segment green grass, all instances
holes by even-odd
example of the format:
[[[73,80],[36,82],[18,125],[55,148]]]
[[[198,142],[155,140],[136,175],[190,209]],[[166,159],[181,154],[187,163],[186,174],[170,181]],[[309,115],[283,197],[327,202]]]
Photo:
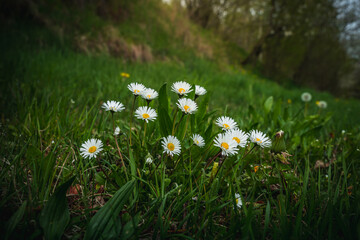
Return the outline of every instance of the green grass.
[[[71,219],[64,217],[61,226],[66,226],[63,238],[81,239],[95,233],[107,238],[118,235],[122,238],[167,238],[210,239],[215,238],[290,239],[355,239],[360,237],[359,165],[360,153],[357,147],[360,139],[359,128],[359,100],[336,99],[329,94],[295,87],[287,89],[267,80],[231,67],[223,68],[211,61],[196,57],[192,53],[178,61],[157,61],[150,63],[130,63],[104,55],[86,55],[76,52],[67,41],[62,42],[46,31],[34,26],[33,33],[17,26],[1,31],[1,103],[2,107],[1,144],[1,188],[2,198],[0,205],[4,231],[13,239],[34,238],[62,234],[61,228],[45,229],[46,223],[63,216],[49,213],[55,203],[63,204],[64,187],[58,187],[74,176],[79,193],[67,197]],[[259,129],[272,138],[279,129],[284,130],[287,150],[291,155],[288,165],[283,163],[267,149],[256,148],[250,152],[251,146],[240,150],[238,155],[227,158],[216,177],[212,173],[212,164],[206,169],[206,162],[219,152],[213,145],[213,138],[220,130],[214,123],[216,118],[223,115],[232,116],[243,130]],[[172,158],[162,155],[161,139],[168,130],[166,117],[168,113],[171,125],[175,113],[177,96],[170,91],[171,83],[182,80],[204,86],[208,91],[207,97],[200,97],[197,101],[205,112],[200,111],[186,123],[186,118],[179,125],[177,134],[182,144],[182,156]],[[136,81],[158,90],[166,83],[167,98],[163,87],[159,99],[150,104],[160,114],[156,121],[148,124],[145,146],[141,147],[144,123],[134,119],[133,148],[128,147],[130,111],[133,97],[126,85]],[[114,116],[123,133],[118,139],[127,170],[121,167],[113,132],[111,114],[101,110],[101,104],[108,100],[121,101],[127,109]],[[100,160],[81,158],[79,148],[84,141],[94,137],[101,139],[105,145]],[[195,132],[204,136],[207,145],[203,148],[191,147],[190,135]],[[303,91],[311,92],[314,99],[309,106],[308,115],[304,117],[304,105],[299,98]],[[327,100],[328,108],[319,112],[315,100]],[[243,208],[236,208],[235,193],[241,193]],[[107,219],[113,228],[96,228],[96,223],[107,225],[100,219]],[[332,164],[324,168],[314,169],[317,160]],[[113,215],[109,204],[99,208],[113,196],[110,201],[118,207]],[[144,164],[149,153],[155,162],[151,165]],[[130,73],[130,79],[121,79],[120,72]],[[253,166],[261,166],[255,174]],[[137,100],[139,105],[145,105],[144,101]],[[15,211],[22,206],[15,216]]]

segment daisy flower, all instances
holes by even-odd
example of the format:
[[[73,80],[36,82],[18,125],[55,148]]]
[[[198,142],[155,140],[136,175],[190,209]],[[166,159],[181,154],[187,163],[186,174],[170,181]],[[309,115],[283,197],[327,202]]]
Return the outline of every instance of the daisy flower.
[[[90,158],[90,159],[94,157],[94,158],[102,151],[102,147],[103,145],[101,141],[102,140],[94,139],[89,139],[84,143],[82,144],[80,149],[81,153],[79,154],[85,158]]]
[[[158,97],[158,92],[153,89],[149,88],[147,88],[141,93],[141,97],[146,100],[152,100]]]
[[[120,128],[118,127],[117,126],[114,132],[115,137],[116,136],[120,134]]]
[[[240,195],[241,194],[236,193],[235,196],[236,204],[238,208],[241,208],[242,206],[242,201]]]
[[[149,107],[143,106],[144,107],[140,107],[135,111],[135,115],[138,119],[145,120],[147,124],[149,122],[147,121],[152,121],[156,119],[157,115],[156,111],[153,109]]]
[[[265,134],[260,131],[256,130],[252,130],[250,133],[250,137],[249,137],[251,142],[255,143],[261,147],[263,148],[266,147],[271,147],[271,141]]]
[[[191,86],[189,83],[182,81],[178,82],[175,82],[172,86],[172,91],[176,93],[180,96],[186,95],[185,96],[192,91]]]
[[[244,148],[248,139],[248,134],[243,131],[239,129],[235,128],[236,129],[228,130],[226,133],[231,135],[233,140],[235,140],[237,142],[238,146]]]
[[[104,110],[107,111],[116,112],[120,112],[125,109],[124,105],[120,102],[114,101],[108,101],[104,103],[103,102],[102,108],[106,109]]]
[[[180,141],[174,136],[169,135],[167,138],[165,136],[162,141],[162,145],[164,149],[163,153],[166,153],[172,157],[174,155],[179,155],[181,151],[181,148]]]
[[[237,123],[231,118],[230,117],[222,116],[223,117],[219,117],[216,121],[217,122],[215,122],[218,126],[223,128],[223,130],[229,130],[233,129],[237,127]]]
[[[302,92],[301,99],[303,102],[307,102],[311,101],[312,97],[312,95],[310,93],[306,92],[304,92],[303,94]]]
[[[204,137],[202,137],[198,134],[193,134],[192,137],[191,137],[195,145],[196,145],[200,147],[204,147],[205,146],[205,142],[203,138]]]
[[[229,156],[234,155],[236,154],[238,150],[237,145],[238,145],[237,143],[230,134],[225,133],[221,133],[219,134],[218,134],[214,141],[215,142],[214,146],[221,148],[223,157],[224,156]]]
[[[132,83],[127,86],[130,91],[136,96],[141,95],[142,92],[145,91],[146,87],[142,84],[138,83]]]
[[[195,85],[195,95],[199,96],[204,95],[205,95],[207,91],[206,90],[206,89],[198,85]]]
[[[197,106],[196,102],[190,99],[186,98],[182,98],[178,100],[177,106],[186,114],[192,114],[196,112],[198,107]]]
[[[317,101],[316,103],[319,108],[323,109],[327,108],[327,102],[325,101]]]
[[[151,163],[152,165],[153,161],[151,157],[150,157],[146,158],[146,159],[145,163],[150,165]]]

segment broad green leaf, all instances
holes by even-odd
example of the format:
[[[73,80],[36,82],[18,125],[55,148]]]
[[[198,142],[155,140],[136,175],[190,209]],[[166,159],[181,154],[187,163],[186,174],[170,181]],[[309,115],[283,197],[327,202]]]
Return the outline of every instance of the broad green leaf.
[[[163,84],[159,91],[159,99],[158,97],[159,108],[161,108],[162,107],[168,115],[168,106],[169,106],[168,102],[168,98],[166,88],[167,83],[166,83],[164,84]]]
[[[6,226],[5,238],[3,239],[8,239],[11,235],[15,228],[21,220],[23,217],[24,213],[26,209],[27,203],[27,201],[24,201],[20,208],[15,212],[8,222]]]
[[[121,235],[119,239],[125,240],[128,239],[134,234],[140,220],[140,214],[137,214],[136,216],[131,219],[133,220],[131,220],[125,224],[122,230]]]
[[[75,179],[75,177],[73,177],[57,188],[54,194],[52,195],[42,211],[40,215],[40,225],[44,231],[45,239],[60,239],[70,219],[70,215],[66,199],[66,194],[67,190]]]
[[[91,239],[97,240],[98,239],[110,239],[117,238],[121,232],[121,227],[119,215],[124,205],[127,201],[131,195],[135,186],[135,180],[131,180],[119,189],[111,199],[98,211],[90,221],[87,228],[84,239],[86,240]]]
[[[268,98],[267,99],[264,104],[264,108],[266,113],[269,113],[271,111],[273,103],[273,97],[271,96]]]
[[[160,106],[158,110],[159,121],[158,121],[161,133],[163,136],[167,136],[171,134],[172,128],[172,123],[170,118],[167,112],[164,108],[165,107]]]

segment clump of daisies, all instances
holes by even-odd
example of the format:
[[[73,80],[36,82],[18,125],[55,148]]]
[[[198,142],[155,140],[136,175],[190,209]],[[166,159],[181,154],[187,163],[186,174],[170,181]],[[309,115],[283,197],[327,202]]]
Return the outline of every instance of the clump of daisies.
[[[92,138],[86,141],[81,145],[80,152],[81,156],[82,156],[85,158],[90,158],[88,159],[95,158],[102,150],[102,148],[103,144],[101,140]]]
[[[183,81],[179,81],[174,83],[171,88],[173,92],[177,93],[179,96],[180,97],[185,96],[192,91],[191,86],[189,83]]]

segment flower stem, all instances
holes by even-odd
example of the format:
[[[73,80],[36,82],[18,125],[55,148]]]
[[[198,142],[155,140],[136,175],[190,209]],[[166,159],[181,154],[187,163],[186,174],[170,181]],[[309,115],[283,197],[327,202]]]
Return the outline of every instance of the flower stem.
[[[188,125],[189,119],[190,116],[188,115],[187,117],[185,129],[184,134],[182,138],[182,140],[185,138]]]
[[[259,145],[255,144],[254,145],[249,151],[245,153],[241,159],[238,161],[240,162],[249,154],[251,153],[256,146],[257,146]],[[224,178],[228,176],[231,170],[235,167],[237,163],[234,163],[230,169],[228,170],[223,178],[224,181]]]
[[[134,95],[134,98],[131,111],[130,118],[130,122],[129,127],[130,125],[129,129],[130,127],[129,132],[130,132],[129,137],[130,146],[132,145],[131,140],[132,130],[132,126],[133,114],[136,100],[137,96],[138,95]]]
[[[305,104],[304,114],[305,118],[307,115],[308,105],[307,101]]]
[[[147,124],[145,120],[144,125],[144,135],[142,145],[143,147],[145,144],[146,130],[146,128]]]
[[[118,144],[117,137],[115,134],[115,142],[117,147],[118,153],[120,157],[122,164],[122,168],[123,166],[125,171],[126,177],[128,179],[126,166],[125,165],[120,149]],[[112,112],[112,118],[113,128],[113,132],[115,132],[115,126],[114,115]]]
[[[172,134],[174,137],[175,131],[175,125],[178,109],[179,108],[176,108],[173,120]]]
[[[185,115],[185,113],[183,113],[180,120],[177,124],[175,130],[175,132],[174,130],[172,136],[173,134],[173,137],[176,132],[182,120]]]

